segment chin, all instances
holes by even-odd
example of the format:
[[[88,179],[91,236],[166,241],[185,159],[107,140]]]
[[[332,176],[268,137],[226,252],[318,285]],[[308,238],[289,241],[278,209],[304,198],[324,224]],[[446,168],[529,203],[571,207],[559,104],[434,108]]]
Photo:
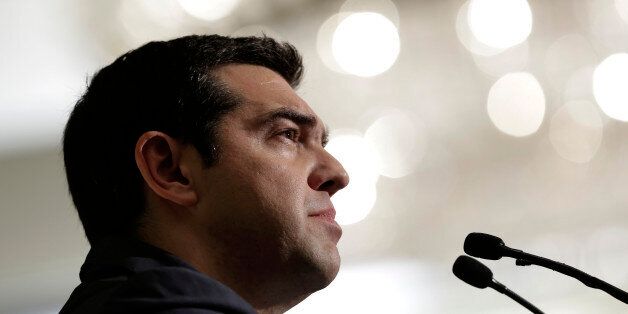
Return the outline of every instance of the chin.
[[[295,268],[297,274],[298,275],[292,278],[297,280],[293,282],[296,289],[301,290],[301,292],[311,294],[328,286],[335,278],[339,272],[340,262],[340,257],[337,250],[335,249],[324,253],[320,252],[313,255],[302,256],[296,260],[301,260]]]
[[[318,271],[319,275],[318,282],[318,290],[322,289],[328,286],[336,277],[339,271],[340,265],[340,257],[336,248],[333,251],[329,253],[324,262],[319,265],[319,269]]]
[[[335,279],[339,271],[341,260],[340,256],[337,250],[334,250],[333,255],[332,253],[332,258],[330,270],[331,274],[330,278],[330,282]]]

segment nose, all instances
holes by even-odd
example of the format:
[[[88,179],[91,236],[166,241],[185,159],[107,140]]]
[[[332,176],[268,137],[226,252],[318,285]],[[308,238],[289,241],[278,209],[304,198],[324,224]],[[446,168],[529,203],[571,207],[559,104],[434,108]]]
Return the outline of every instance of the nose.
[[[349,177],[343,166],[333,156],[323,149],[320,154],[317,165],[308,177],[308,184],[313,190],[320,191],[324,191],[328,193],[330,197],[340,190],[346,187],[349,182]]]

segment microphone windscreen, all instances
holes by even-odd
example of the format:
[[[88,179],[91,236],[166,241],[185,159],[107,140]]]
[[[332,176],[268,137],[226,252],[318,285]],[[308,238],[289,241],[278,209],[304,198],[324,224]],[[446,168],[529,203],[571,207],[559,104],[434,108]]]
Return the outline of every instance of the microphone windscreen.
[[[471,257],[467,256],[459,256],[456,260],[453,266],[452,270],[455,276],[468,284],[473,286],[479,288],[483,289],[489,286],[492,281],[493,277],[491,270],[480,262]]]
[[[503,246],[504,248],[504,242],[499,238],[495,236],[487,234],[481,233],[470,233],[466,238],[464,242],[464,252],[468,254],[475,257],[494,260],[498,260],[503,256],[502,251]]]

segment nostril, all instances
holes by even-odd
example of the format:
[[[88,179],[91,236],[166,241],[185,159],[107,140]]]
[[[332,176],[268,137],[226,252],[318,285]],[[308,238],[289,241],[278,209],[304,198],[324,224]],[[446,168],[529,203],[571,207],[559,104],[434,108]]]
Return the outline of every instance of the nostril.
[[[333,180],[328,180],[319,186],[318,190],[321,191],[325,191],[332,187],[335,183]]]

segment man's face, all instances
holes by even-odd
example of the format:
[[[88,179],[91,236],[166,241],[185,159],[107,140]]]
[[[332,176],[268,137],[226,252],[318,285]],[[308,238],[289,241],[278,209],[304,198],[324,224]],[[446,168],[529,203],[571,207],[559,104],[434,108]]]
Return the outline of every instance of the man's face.
[[[280,75],[264,67],[248,65],[228,65],[217,70],[216,74],[233,92],[243,96],[243,103],[233,111],[225,115],[217,127],[217,141],[220,153],[217,164],[202,170],[201,182],[202,189],[197,210],[201,221],[199,225],[209,241],[215,245],[211,250],[222,250],[223,255],[232,257],[224,262],[235,271],[249,273],[266,281],[277,281],[277,287],[290,281],[307,289],[321,289],[330,283],[338,272],[340,260],[336,245],[341,235],[341,229],[332,217],[336,214],[329,197],[348,184],[348,176],[343,168],[323,147],[326,140],[325,127],[313,111],[294,91]]]

